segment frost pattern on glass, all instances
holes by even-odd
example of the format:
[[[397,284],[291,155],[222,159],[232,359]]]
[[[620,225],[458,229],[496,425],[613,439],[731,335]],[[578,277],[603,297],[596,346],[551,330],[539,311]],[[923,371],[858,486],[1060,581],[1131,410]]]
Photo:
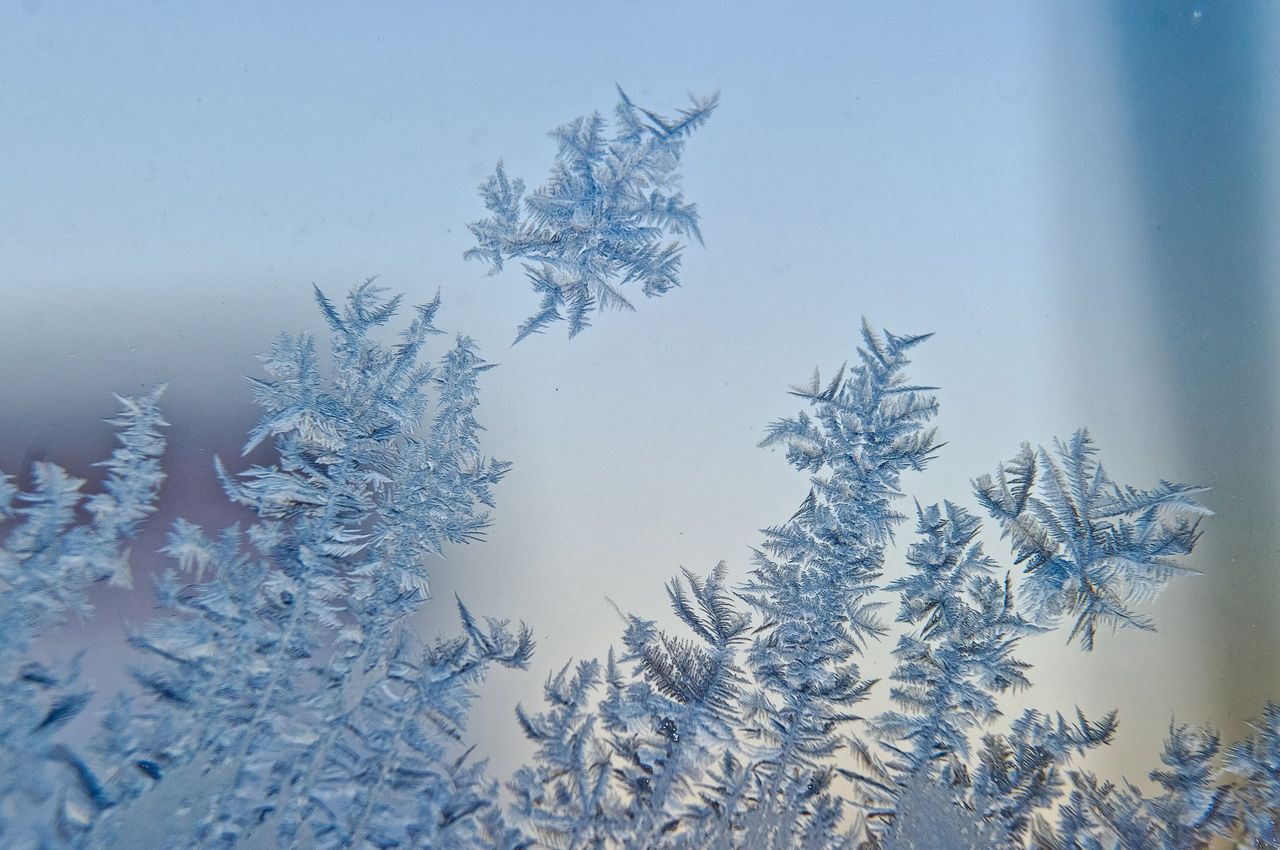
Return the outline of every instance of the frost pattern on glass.
[[[1153,630],[1151,621],[1128,607],[1135,601],[1149,601],[1173,577],[1188,571],[1176,559],[1191,552],[1198,535],[1198,518],[1209,513],[1192,498],[1204,489],[1163,482],[1154,490],[1143,491],[1113,483],[1094,458],[1096,451],[1087,430],[1080,430],[1066,443],[1056,444],[1056,460],[1042,448],[1034,452],[1025,443],[1018,455],[992,477],[983,475],[975,484],[979,499],[1014,546],[1016,563],[1023,564],[1032,614],[1040,621],[1052,621],[1064,613],[1076,617],[1069,637],[1079,638],[1084,649],[1092,650],[1098,624]]]
[[[1152,792],[1092,775],[1079,758],[1116,738],[1119,717],[1027,711],[999,726],[1004,695],[1033,685],[1033,669],[1017,654],[1022,638],[1068,625],[1066,640],[1091,651],[1103,629],[1155,628],[1138,607],[1183,573],[1206,514],[1193,487],[1163,481],[1147,491],[1112,481],[1085,429],[1050,450],[1025,445],[1013,459],[973,482],[974,499],[1010,544],[1007,564],[978,544],[982,518],[957,502],[900,507],[910,477],[940,451],[931,423],[939,410],[931,389],[907,379],[908,353],[929,338],[863,329],[855,366],[791,389],[805,409],[768,427],[763,441],[807,477],[810,492],[790,518],[763,530],[748,573],[736,582],[724,561],[705,575],[685,570],[665,588],[679,631],[622,610],[620,644],[548,677],[540,710],[516,707],[516,720],[535,752],[502,788],[466,741],[475,687],[494,665],[527,669],[535,646],[529,627],[475,614],[459,599],[454,633],[423,640],[407,624],[431,590],[426,560],[483,536],[506,465],[480,451],[478,378],[491,367],[463,335],[435,362],[425,360],[440,298],[413,309],[394,346],[377,341],[403,305],[369,280],[338,303],[314,292],[331,344],[325,368],[309,335],[279,337],[251,390],[264,415],[243,450],[271,447],[271,461],[235,472],[215,462],[227,496],[253,519],[218,531],[177,519],[162,550],[174,563],[153,581],[158,614],[131,631],[133,688],[99,701],[101,728],[88,747],[70,747],[61,733],[95,698],[81,680],[79,655],[57,664],[37,660],[40,639],[71,616],[88,617],[90,584],[129,585],[129,544],[155,506],[163,476],[159,392],[120,400],[119,440],[97,494],[54,463],[35,463],[26,486],[0,474],[0,846],[33,850],[93,848],[439,848],[443,850],[930,850],[936,848],[1068,850],[1202,850],[1220,838],[1259,848],[1280,843],[1280,704],[1269,704],[1245,739],[1225,747],[1214,730],[1171,722]],[[494,218],[473,225],[481,260],[523,259],[544,301],[519,338],[561,319],[577,334],[594,308],[625,305],[615,287],[636,279],[648,296],[674,287],[680,246],[659,244],[663,231],[697,237],[697,214],[674,189],[682,142],[715,108],[711,97],[670,120],[637,108],[622,94],[617,134],[606,142],[598,115],[557,130],[562,150],[549,184],[528,198],[500,169],[482,190]],[[859,706],[876,686],[859,665],[889,638],[891,710],[868,716]],[[882,581],[907,517],[916,521],[902,579]],[[880,614],[896,600],[892,624]]]
[[[976,500],[1006,532],[1021,578],[985,553],[978,539],[982,519],[955,503],[914,507],[916,540],[906,547],[907,575],[885,585],[879,581],[895,528],[906,518],[897,509],[903,473],[924,468],[939,448],[929,425],[938,408],[930,389],[906,380],[907,352],[928,337],[876,333],[864,326],[858,366],[792,389],[810,408],[770,426],[762,446],[782,446],[790,463],[810,476],[810,493],[787,523],[764,529],[751,577],[737,587],[745,611],[725,599],[712,605],[697,590],[721,599],[724,565],[702,583],[687,575],[692,598],[676,583],[667,588],[673,610],[698,639],[669,637],[644,618],[624,615],[623,655],[564,669],[547,684],[547,712],[517,715],[539,751],[509,784],[517,799],[510,812],[543,846],[555,848],[771,848],[1120,850],[1124,848],[1206,848],[1215,836],[1275,836],[1277,710],[1271,707],[1251,738],[1222,753],[1215,733],[1174,724],[1153,780],[1163,791],[1151,796],[1106,782],[1080,767],[1079,757],[1114,740],[1119,725],[1115,711],[1095,718],[1027,710],[998,732],[1002,695],[1032,685],[1031,666],[1016,654],[1020,639],[1055,628],[1070,613],[1068,638],[1091,650],[1100,626],[1152,628],[1130,608],[1182,573],[1199,533],[1198,488],[1164,482],[1151,491],[1114,483],[1093,458],[1097,452],[1083,429],[1051,454],[1025,447],[1013,462],[974,482]],[[896,709],[866,718],[856,708],[877,683],[860,677],[859,659],[889,633],[896,633],[889,690]],[[893,628],[878,617],[884,592],[898,595],[898,613]],[[701,707],[713,681],[720,687],[714,703]],[[717,722],[710,727],[689,721],[691,711]],[[746,642],[739,666],[730,645]]]
[[[711,116],[718,97],[696,98],[673,119],[636,106],[620,88],[613,137],[606,137],[606,122],[599,113],[579,117],[552,132],[559,147],[549,181],[525,198],[523,180],[509,178],[501,161],[479,190],[492,217],[468,225],[478,244],[464,256],[490,263],[494,274],[501,271],[506,260],[523,258],[526,277],[542,299],[536,312],[518,327],[516,343],[558,321],[566,321],[570,338],[589,326],[591,312],[606,309],[634,310],[620,287],[637,282],[645,298],[660,296],[679,284],[682,243],[664,240],[665,234],[701,240],[696,205],[683,201],[677,169],[686,139]]]
[[[33,659],[30,653],[39,637],[72,617],[87,618],[93,611],[86,592],[96,581],[129,586],[128,545],[154,508],[164,475],[159,464],[166,444],[159,430],[166,425],[158,409],[160,388],[141,398],[117,397],[123,411],[109,422],[118,429],[119,446],[99,465],[108,471],[100,491],[87,497],[80,490],[86,483],[53,463],[39,462],[31,470],[31,489],[21,491],[10,476],[0,474],[0,531],[4,532],[0,555],[0,713],[0,844],[12,847],[57,847],[76,828],[67,821],[75,815],[63,802],[73,788],[89,812],[105,809],[113,800],[82,756],[57,741],[57,732],[87,707],[93,693],[80,682],[79,656],[54,667]]]
[[[416,308],[397,345],[383,346],[371,333],[395,317],[401,301],[367,281],[353,289],[341,309],[317,290],[316,299],[330,332],[331,368],[322,371],[310,336],[282,336],[262,361],[270,379],[253,379],[253,394],[265,413],[244,448],[273,443],[276,462],[234,474],[216,462],[227,496],[253,511],[254,523],[211,534],[185,519],[174,523],[164,550],[176,563],[154,582],[159,614],[128,637],[140,656],[132,672],[138,688],[113,700],[91,753],[48,745],[47,736],[87,702],[70,672],[48,671],[20,661],[35,629],[4,635],[6,675],[21,688],[6,688],[9,759],[66,765],[61,786],[14,762],[5,775],[26,786],[5,788],[4,846],[178,847],[517,847],[523,839],[502,820],[495,783],[462,743],[473,688],[491,664],[526,667],[534,645],[528,630],[497,619],[479,620],[459,601],[461,635],[423,642],[405,624],[428,593],[427,558],[483,535],[495,485],[509,464],[484,458],[478,445],[477,378],[490,367],[462,335],[435,365],[422,359],[440,300]],[[14,518],[3,560],[7,613],[5,625],[44,626],[69,611],[84,613],[83,585],[123,574],[121,544],[150,509],[160,480],[155,396],[129,401],[119,420],[123,446],[111,457],[104,492],[85,503],[92,523],[74,522],[80,483],[50,464],[35,469],[36,491],[17,495],[5,478],[5,512]],[[55,815],[28,829],[30,797],[51,801]]]

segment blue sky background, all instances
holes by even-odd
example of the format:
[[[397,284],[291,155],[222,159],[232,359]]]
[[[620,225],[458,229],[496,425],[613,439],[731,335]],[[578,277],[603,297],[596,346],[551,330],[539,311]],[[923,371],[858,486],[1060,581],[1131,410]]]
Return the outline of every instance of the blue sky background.
[[[536,701],[545,675],[571,658],[603,654],[621,627],[607,600],[647,616],[665,611],[663,584],[681,565],[704,571],[723,558],[741,579],[760,528],[786,519],[806,493],[805,478],[756,444],[766,423],[797,410],[785,387],[852,358],[860,316],[901,333],[938,332],[916,359],[915,377],[941,387],[943,456],[907,487],[920,501],[970,500],[968,482],[1029,441],[1045,443],[1088,424],[1115,479],[1145,486],[1164,478],[1212,484],[1213,518],[1194,564],[1206,575],[1180,583],[1153,606],[1161,634],[1106,636],[1092,657],[1063,649],[1058,634],[1029,644],[1036,688],[1017,704],[1122,712],[1113,767],[1135,779],[1153,763],[1168,720],[1213,722],[1237,736],[1267,696],[1280,697],[1276,523],[1277,119],[1277,15],[1264,4],[1110,3],[481,3],[70,3],[27,0],[0,6],[0,365],[0,469],[13,473],[46,456],[83,472],[110,449],[111,395],[167,381],[171,444],[166,510],[137,548],[143,560],[178,514],[214,526],[232,519],[212,476],[211,457],[235,458],[256,416],[244,380],[278,331],[321,330],[309,293],[313,281],[335,297],[369,274],[418,302],[442,290],[441,327],[471,334],[501,367],[485,376],[481,414],[491,454],[513,461],[488,541],[439,564],[424,630],[454,630],[448,602],[456,589],[476,611],[530,621],[540,642],[532,672],[495,676],[476,711],[476,733],[502,776],[522,757],[511,706]],[[516,267],[494,279],[460,257],[470,244],[465,224],[485,215],[475,189],[497,161],[537,186],[555,154],[547,130],[589,110],[611,111],[617,82],[641,105],[668,112],[694,93],[722,92],[722,107],[686,149],[684,191],[699,205],[707,246],[686,251],[682,288],[629,314],[608,314],[570,344],[560,330],[507,347],[535,300]],[[120,620],[147,616],[146,587],[131,596],[105,592],[98,620],[66,631],[64,646],[91,639],[99,682],[110,687],[123,665]],[[887,674],[887,644],[868,670]]]

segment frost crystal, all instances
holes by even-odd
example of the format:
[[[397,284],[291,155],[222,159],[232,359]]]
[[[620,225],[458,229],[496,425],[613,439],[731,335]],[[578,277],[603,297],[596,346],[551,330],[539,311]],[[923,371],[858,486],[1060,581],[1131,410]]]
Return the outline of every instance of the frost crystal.
[[[509,179],[501,162],[479,190],[492,217],[468,225],[478,243],[464,256],[492,264],[492,274],[502,270],[505,259],[524,258],[526,276],[542,300],[537,311],[518,327],[516,342],[556,321],[567,321],[571,338],[588,326],[590,312],[603,309],[635,309],[619,288],[637,281],[645,297],[658,297],[678,285],[682,244],[662,241],[666,234],[702,240],[695,204],[685,203],[679,189],[678,165],[686,139],[709,118],[717,103],[717,96],[696,99],[673,119],[636,107],[620,88],[614,136],[606,138],[605,121],[598,113],[580,117],[552,132],[559,148],[549,181],[525,198],[523,181]]]
[[[1150,600],[1173,577],[1190,572],[1176,558],[1190,553],[1198,537],[1198,518],[1210,513],[1192,498],[1204,488],[1162,482],[1155,490],[1144,491],[1114,483],[1094,458],[1096,452],[1087,430],[1056,446],[1057,460],[1042,448],[1034,452],[1025,443],[1017,457],[998,469],[995,478],[985,474],[974,483],[978,498],[1010,541],[1017,561],[1028,575],[1025,585],[1034,617],[1041,622],[1051,622],[1064,613],[1076,617],[1069,638],[1079,638],[1085,650],[1092,650],[1098,624],[1153,630],[1150,620],[1129,608],[1133,602]]]
[[[153,512],[163,474],[159,463],[166,444],[158,429],[167,424],[159,414],[159,389],[142,398],[116,397],[124,410],[110,422],[118,429],[119,447],[100,465],[108,471],[100,491],[86,499],[80,491],[86,482],[44,461],[33,466],[31,491],[20,491],[8,476],[0,475],[0,680],[0,844],[7,847],[56,847],[79,830],[82,823],[115,802],[81,757],[56,741],[56,733],[87,706],[93,693],[80,683],[80,658],[53,667],[28,657],[39,636],[72,616],[84,618],[92,612],[86,590],[97,581],[128,585],[128,543],[139,532],[142,520]]]

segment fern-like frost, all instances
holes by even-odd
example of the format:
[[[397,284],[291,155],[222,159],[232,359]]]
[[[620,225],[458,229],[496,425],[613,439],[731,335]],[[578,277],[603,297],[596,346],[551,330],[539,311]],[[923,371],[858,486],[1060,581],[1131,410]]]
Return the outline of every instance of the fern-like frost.
[[[565,321],[571,338],[589,326],[592,312],[635,309],[621,289],[634,282],[646,298],[658,297],[678,285],[682,243],[663,239],[672,236],[702,240],[695,205],[685,202],[679,188],[678,166],[686,139],[708,119],[717,105],[717,96],[695,100],[672,119],[638,107],[619,89],[615,131],[607,137],[605,119],[597,113],[575,119],[552,132],[559,148],[549,181],[525,198],[523,181],[509,178],[501,162],[479,190],[491,217],[468,225],[478,244],[464,256],[490,263],[493,274],[501,271],[506,260],[523,258],[527,278],[541,300],[537,311],[518,328],[516,343],[556,322]]]

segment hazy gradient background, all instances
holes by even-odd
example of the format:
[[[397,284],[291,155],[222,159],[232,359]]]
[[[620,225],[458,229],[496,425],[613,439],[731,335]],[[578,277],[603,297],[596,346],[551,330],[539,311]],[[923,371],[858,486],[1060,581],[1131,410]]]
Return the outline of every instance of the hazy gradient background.
[[[211,472],[213,454],[234,460],[256,416],[244,380],[278,331],[320,330],[311,282],[335,296],[371,273],[416,303],[443,289],[442,327],[471,334],[501,367],[483,379],[487,451],[513,462],[488,540],[438,564],[424,631],[453,631],[452,591],[480,612],[529,620],[540,643],[532,672],[496,674],[475,711],[474,734],[502,777],[525,755],[510,711],[517,699],[536,702],[546,674],[569,659],[603,654],[622,626],[607,601],[649,616],[665,611],[663,583],[681,565],[704,571],[723,558],[742,579],[760,527],[786,519],[808,488],[779,455],[754,448],[766,423],[797,410],[785,387],[852,357],[860,315],[899,332],[938,332],[917,357],[913,377],[941,387],[943,455],[906,486],[922,500],[970,500],[968,482],[1018,449],[1090,426],[1115,479],[1146,486],[1162,477],[1212,485],[1213,518],[1194,562],[1206,575],[1181,582],[1152,607],[1162,632],[1103,637],[1092,657],[1062,647],[1061,634],[1028,643],[1036,688],[1021,702],[1047,708],[1122,709],[1113,769],[1136,779],[1153,765],[1168,720],[1215,722],[1233,738],[1280,687],[1276,466],[1280,101],[1277,6],[1259,3],[559,3],[72,3],[26,0],[0,9],[0,469],[25,474],[32,459],[51,458],[83,474],[110,450],[111,395],[165,382],[171,445],[164,510],[135,549],[143,579],[168,522],[179,514],[215,527],[233,520]],[[469,222],[485,215],[475,189],[499,158],[532,185],[541,183],[555,150],[547,130],[590,109],[612,110],[616,81],[640,104],[666,112],[694,93],[722,92],[722,108],[687,147],[685,191],[700,208],[708,247],[686,252],[683,288],[566,342],[561,329],[507,348],[535,300],[516,267],[494,280],[463,260]],[[141,579],[138,592],[103,591],[98,619],[67,631],[50,652],[92,641],[90,670],[106,691],[122,681],[121,621],[147,617],[150,591]],[[887,673],[887,643],[867,670]]]

